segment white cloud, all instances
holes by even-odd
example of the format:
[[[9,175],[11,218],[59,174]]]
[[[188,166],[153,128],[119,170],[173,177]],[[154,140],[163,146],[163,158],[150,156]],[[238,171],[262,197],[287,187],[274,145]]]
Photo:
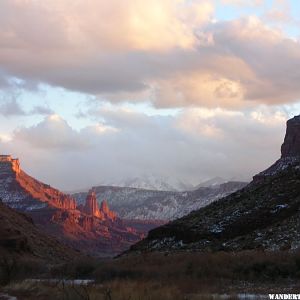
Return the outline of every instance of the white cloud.
[[[266,20],[271,22],[287,24],[293,22],[294,22],[291,12],[290,2],[286,0],[274,0],[271,7],[265,14],[263,17]]]
[[[281,143],[283,139],[285,125],[284,114],[279,110],[275,110],[271,113],[263,107],[258,110],[246,112],[239,112],[217,109],[187,109],[174,116],[148,116],[144,114],[122,109],[100,110],[93,116],[104,122],[94,126],[90,126],[78,131],[71,128],[66,121],[55,115],[50,117],[33,127],[23,128],[15,132],[12,141],[1,145],[3,149],[20,157],[25,170],[37,177],[55,186],[65,189],[70,189],[80,186],[91,186],[98,183],[107,178],[117,178],[138,176],[148,172],[165,176],[176,176],[180,179],[196,183],[201,180],[218,175],[229,178],[234,177],[242,179],[248,178],[269,165],[279,157]]]
[[[26,114],[26,113],[17,100],[18,99],[12,98],[5,101],[0,101],[0,114],[6,117],[19,116],[25,116]]]
[[[66,121],[56,114],[53,114],[48,116],[41,122],[31,128],[22,127],[15,130],[14,135],[17,140],[25,141],[35,148],[60,150],[61,151],[82,151],[94,145],[94,138],[101,134],[115,131],[113,128],[99,124],[87,127],[81,131],[74,130]]]
[[[221,3],[226,5],[243,6],[259,6],[263,5],[266,1],[264,0],[221,0]]]

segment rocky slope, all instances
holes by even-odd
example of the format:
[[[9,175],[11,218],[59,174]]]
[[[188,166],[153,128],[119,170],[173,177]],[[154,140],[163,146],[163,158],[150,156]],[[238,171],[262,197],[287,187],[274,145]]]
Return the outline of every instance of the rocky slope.
[[[45,232],[54,236],[65,243],[92,255],[107,256],[112,256],[124,250],[134,243],[141,239],[149,229],[154,227],[156,224],[149,224],[138,228],[137,230],[118,218],[114,212],[110,210],[105,202],[99,208],[93,193],[89,194],[84,205],[77,207],[76,202],[72,197],[36,180],[28,175],[20,169],[19,161],[9,156],[1,156],[0,157],[0,196],[7,205],[31,216],[39,228]]]
[[[5,205],[0,201],[0,257],[7,256],[19,257],[29,256],[36,259],[45,260],[48,262],[59,262],[70,261],[80,256],[80,254],[58,242],[57,240],[46,235],[35,226],[32,219],[24,214],[19,213]]]
[[[228,182],[223,184],[219,184],[209,187],[201,187],[194,191],[180,192],[166,191],[148,190],[125,187],[102,186],[94,187],[95,192],[99,203],[105,199],[106,199],[112,209],[117,212],[120,217],[124,219],[155,220],[172,220],[183,216],[194,210],[198,209],[245,186],[247,184],[243,182]],[[78,204],[83,204],[88,193],[78,193],[73,195]]]
[[[274,165],[254,177],[253,181],[243,189],[232,194],[184,217],[151,231],[146,239],[131,247],[132,251],[159,250],[188,250],[211,251],[223,250],[227,251],[247,249],[266,249],[270,250],[289,249],[300,249],[300,243],[300,126],[300,117],[298,116],[287,122],[286,136],[282,148],[282,156]]]

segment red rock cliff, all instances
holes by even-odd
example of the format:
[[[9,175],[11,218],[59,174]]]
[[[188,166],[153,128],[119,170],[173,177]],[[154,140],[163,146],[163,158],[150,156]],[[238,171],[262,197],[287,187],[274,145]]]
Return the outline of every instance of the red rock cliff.
[[[0,155],[0,179],[6,180],[6,184],[10,181],[10,189],[18,189],[18,186],[22,188],[30,197],[39,200],[37,201],[45,202],[54,207],[63,209],[72,210],[76,209],[76,201],[72,197],[57,190],[48,185],[41,182],[28,175],[20,169],[20,164],[18,159],[14,159],[9,155]]]
[[[117,214],[109,209],[108,204],[106,200],[103,200],[101,204],[100,210],[101,210],[106,217],[107,218],[112,219],[110,220],[115,220],[117,218]]]
[[[85,205],[82,209],[84,213],[94,216],[102,220],[116,220],[117,216],[115,212],[111,211],[109,208],[106,200],[102,201],[100,208],[99,208],[97,200],[96,194],[93,189],[91,190],[90,190],[87,196]]]
[[[99,209],[95,192],[92,190],[90,190],[87,196],[85,205],[82,211],[89,215],[91,215],[97,217],[101,219],[104,219],[104,216]]]

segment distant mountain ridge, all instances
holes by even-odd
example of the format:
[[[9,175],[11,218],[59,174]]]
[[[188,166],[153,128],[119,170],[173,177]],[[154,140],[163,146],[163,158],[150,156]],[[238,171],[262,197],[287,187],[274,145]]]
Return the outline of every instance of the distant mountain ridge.
[[[103,181],[96,186],[109,186],[124,187],[142,189],[146,190],[169,191],[184,191],[188,190],[193,189],[193,185],[184,182],[180,180],[175,178],[152,174],[146,174],[138,176],[132,177],[125,177],[121,179],[115,179],[107,180]]]
[[[224,183],[231,182],[246,182],[246,180],[240,180],[237,178],[226,179],[218,176],[203,181],[196,185],[179,180],[168,177],[157,176],[153,174],[137,177],[126,177],[120,180],[118,179],[105,180],[94,186],[104,186],[128,188],[153,191],[182,192],[196,190],[201,187],[211,187],[218,186]],[[84,187],[86,188],[81,188],[65,191],[65,193],[70,194],[74,194],[85,193],[89,191],[90,187]]]
[[[155,220],[161,221],[159,220],[169,221],[183,216],[194,210],[209,204],[214,201],[235,191],[243,187],[248,183],[242,182],[229,182],[209,187],[201,187],[196,190],[182,192],[174,191],[165,191],[149,190],[126,187],[102,186],[93,187],[99,204],[105,199],[113,210],[116,211],[121,218],[126,219]],[[88,193],[83,193],[77,193],[73,195],[79,205],[83,204]]]
[[[231,181],[235,181],[233,180],[227,180],[221,177],[217,176],[217,177],[212,178],[202,182],[194,187],[195,191],[196,190],[202,187],[211,187],[218,186],[222,184]]]
[[[300,115],[287,121],[286,135],[281,149],[282,157],[266,170],[256,175],[251,183],[242,189],[205,207],[149,232],[147,238],[132,246],[130,251],[174,251],[178,250],[217,251],[235,251],[255,249],[270,250],[295,250],[300,249],[300,131]]]

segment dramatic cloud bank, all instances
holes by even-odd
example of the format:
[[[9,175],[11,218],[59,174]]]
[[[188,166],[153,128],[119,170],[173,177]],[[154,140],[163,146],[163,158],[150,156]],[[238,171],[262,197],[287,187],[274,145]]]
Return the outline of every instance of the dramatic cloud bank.
[[[299,99],[300,42],[288,37],[281,31],[264,24],[256,15],[228,21],[214,21],[214,1],[155,0],[151,1],[138,0],[114,1],[95,0],[83,1],[37,1],[3,0],[0,4],[0,56],[1,76],[14,76],[24,80],[48,83],[48,84],[103,97],[111,101],[122,101],[138,97],[140,92],[147,91],[149,100],[157,107],[179,107],[192,106],[241,108],[258,103],[273,104],[295,102]],[[232,4],[245,4],[245,1],[223,1]],[[259,6],[262,1],[248,1],[250,5]],[[130,93],[125,100],[123,92]],[[0,82],[4,85],[5,77]]]
[[[287,118],[298,113],[300,94],[300,67],[299,16],[297,16],[298,1],[180,0],[63,0],[0,0],[0,142],[1,152],[11,153],[21,158],[25,169],[35,176],[64,189],[93,185],[107,178],[118,178],[151,173],[174,177],[194,183],[216,176],[241,179],[248,179],[278,158]]]

